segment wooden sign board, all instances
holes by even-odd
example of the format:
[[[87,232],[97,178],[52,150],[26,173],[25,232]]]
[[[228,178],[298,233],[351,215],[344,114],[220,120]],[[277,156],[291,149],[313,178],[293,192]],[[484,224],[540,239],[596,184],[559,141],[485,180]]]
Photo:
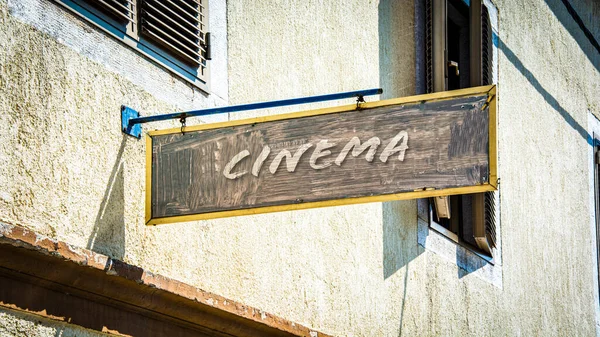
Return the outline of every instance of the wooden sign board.
[[[147,138],[146,221],[149,225],[269,212],[348,204],[490,191],[496,189],[496,114],[495,85],[454,91],[367,103],[332,108],[229,122],[188,127],[183,135],[180,128],[150,132]]]

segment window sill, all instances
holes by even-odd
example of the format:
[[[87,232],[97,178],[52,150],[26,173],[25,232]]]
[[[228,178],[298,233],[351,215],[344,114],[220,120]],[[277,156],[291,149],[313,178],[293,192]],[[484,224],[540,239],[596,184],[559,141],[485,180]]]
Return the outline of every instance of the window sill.
[[[463,271],[458,273],[461,278],[468,274],[472,274],[477,277],[502,289],[502,269],[499,263],[493,264],[490,258],[477,253],[450,239],[444,235],[431,228],[427,222],[418,217],[418,244],[427,250],[458,267]]]
[[[493,257],[488,256],[478,251],[471,246],[460,241],[456,234],[448,230],[442,226],[434,222],[430,223],[430,229],[432,229],[439,234],[443,236],[447,239],[453,242],[457,245],[459,245],[465,249],[485,260],[489,263],[493,265],[495,264]]]

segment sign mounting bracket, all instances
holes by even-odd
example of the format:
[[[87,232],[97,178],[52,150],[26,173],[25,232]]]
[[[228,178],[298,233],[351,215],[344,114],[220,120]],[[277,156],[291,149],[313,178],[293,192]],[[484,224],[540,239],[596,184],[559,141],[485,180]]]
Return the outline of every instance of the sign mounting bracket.
[[[149,116],[140,116],[140,113],[131,108],[124,105],[121,108],[121,129],[123,133],[139,139],[141,136],[141,124],[159,121],[211,115],[261,109],[319,102],[343,99],[355,97],[364,103],[364,96],[379,95],[384,91],[380,88],[370,89],[353,91],[322,95],[304,97],[264,102],[212,108],[191,111]]]

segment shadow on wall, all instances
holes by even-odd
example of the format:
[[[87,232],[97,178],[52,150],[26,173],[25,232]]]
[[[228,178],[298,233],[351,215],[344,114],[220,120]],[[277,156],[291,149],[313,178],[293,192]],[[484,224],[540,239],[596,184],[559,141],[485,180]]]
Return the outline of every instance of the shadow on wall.
[[[418,246],[417,233],[417,227],[416,206],[414,201],[395,201],[382,203],[382,214],[383,220],[382,224],[383,256],[383,278],[387,279],[395,274],[403,268],[402,275],[402,295],[399,327],[400,337],[402,334],[402,325],[406,304],[407,288],[409,276],[409,263],[420,255],[424,250]]]
[[[403,32],[412,31],[412,27],[403,23],[402,17],[410,15],[397,12],[408,6],[392,0],[382,0],[378,6],[379,70],[379,82],[383,92],[382,99],[414,94],[414,78],[412,58],[404,59],[402,55],[408,53],[401,48],[412,48],[412,43],[403,45],[402,41],[413,39],[410,35]],[[416,231],[416,217],[414,201],[383,202],[383,276],[386,280],[407,264],[418,255]],[[415,213],[414,219],[405,219],[411,213]]]
[[[552,12],[578,44],[584,53],[596,69],[600,72],[600,25],[592,20],[598,20],[600,14],[600,6],[596,0],[577,0],[573,1],[563,0],[546,0],[546,3]],[[593,9],[593,13],[589,11]]]
[[[125,233],[124,210],[124,165],[122,161],[122,157],[126,142],[126,135],[123,135],[118,153],[106,187],[102,201],[97,214],[93,230],[88,240],[87,248],[115,259],[122,260],[125,253]]]
[[[494,42],[497,43],[497,46],[500,51],[508,60],[528,81],[552,108],[576,131],[592,146],[592,139],[586,128],[579,124],[564,107],[563,108],[559,101],[548,92],[536,78],[530,70],[526,68],[519,58],[516,55],[501,39],[496,38]]]
[[[415,205],[413,201],[395,201],[382,203],[382,216],[383,220],[382,224],[383,256],[383,276],[385,280],[401,269],[408,266],[409,262],[415,259],[420,253],[417,240],[416,216],[414,211]],[[405,273],[407,273],[408,268],[405,268]]]
[[[600,72],[600,45],[596,36],[600,33],[595,31],[596,37],[589,29],[591,22],[587,22],[583,20],[568,1],[564,0],[546,0],[546,3],[558,20],[574,39],[595,68]],[[494,42],[500,51],[511,63],[529,82],[542,96],[551,107],[560,114],[562,118],[588,142],[592,146],[592,139],[586,128],[580,125],[561,105],[541,84],[529,70],[525,67],[521,61],[509,47],[498,37],[494,35]],[[583,1],[575,1],[583,4],[588,3],[583,7],[593,8],[591,3]],[[596,13],[592,13],[590,17],[594,17]]]
[[[411,95],[415,94],[415,75],[414,71],[419,72],[419,67],[415,68],[414,59],[419,57],[418,53],[414,55],[414,49],[412,32],[419,31],[412,26],[413,9],[408,12],[405,9],[413,7],[413,3],[389,0],[381,0],[378,6],[379,71],[379,82],[383,92],[382,99]],[[417,218],[415,201],[395,201],[382,203],[382,244],[383,278],[388,279],[404,268],[401,272],[402,284],[399,330],[402,336],[403,317],[406,306],[407,287],[409,276],[409,263],[419,256],[423,250],[418,246],[417,235]],[[417,79],[417,94],[419,84]],[[415,40],[419,37],[415,36]]]

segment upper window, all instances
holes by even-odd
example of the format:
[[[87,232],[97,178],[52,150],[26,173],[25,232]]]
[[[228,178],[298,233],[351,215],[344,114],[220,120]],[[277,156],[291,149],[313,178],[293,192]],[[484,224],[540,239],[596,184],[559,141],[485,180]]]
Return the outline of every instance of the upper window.
[[[99,26],[128,45],[161,64],[202,89],[208,92],[208,60],[210,60],[210,34],[207,30],[208,20],[208,13],[207,0],[55,0],[90,21]]]
[[[427,4],[426,59],[426,84],[428,92],[452,90],[476,86],[493,84],[492,32],[489,14],[486,6],[477,1],[471,1],[470,5],[460,0],[428,0]],[[450,239],[466,246],[484,256],[492,257],[496,247],[496,197],[493,191],[485,193],[432,198],[430,202],[430,226]]]

